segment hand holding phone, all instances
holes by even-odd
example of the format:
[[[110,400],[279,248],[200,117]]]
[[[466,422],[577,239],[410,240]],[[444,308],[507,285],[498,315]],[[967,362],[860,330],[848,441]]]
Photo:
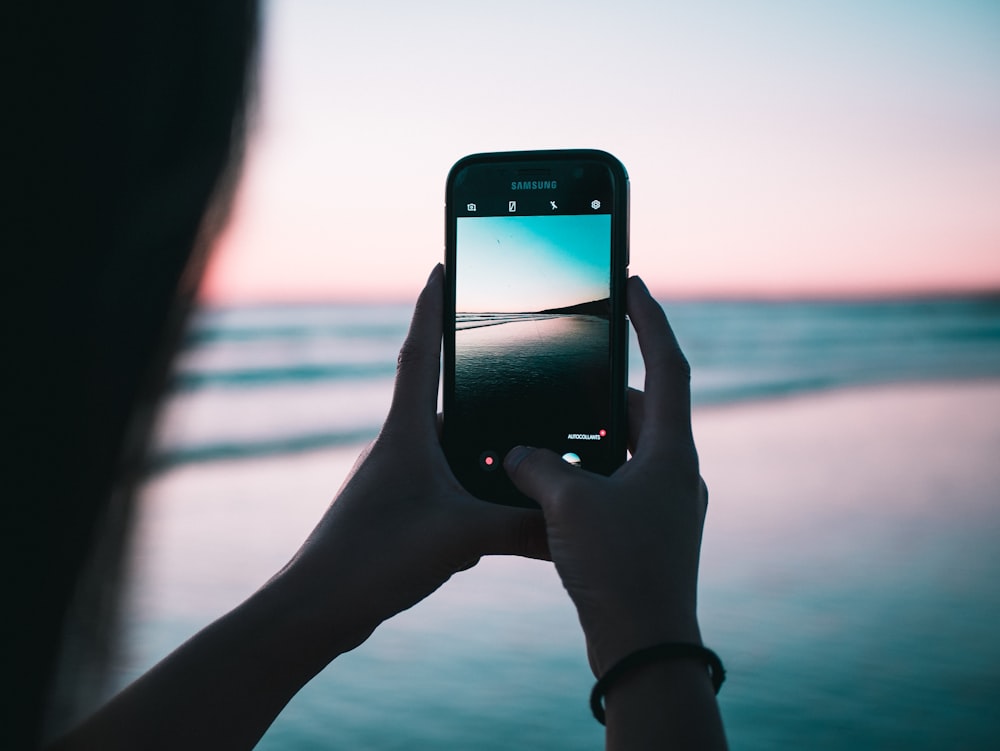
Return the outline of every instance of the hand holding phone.
[[[446,195],[446,289],[444,349],[443,445],[453,473],[465,488],[481,499],[518,506],[538,505],[514,487],[501,466],[504,455],[518,443],[552,449],[569,463],[607,476],[625,460],[626,325],[623,294],[628,262],[628,178],[619,161],[603,151],[567,150],[472,155],[457,162],[448,176]]]

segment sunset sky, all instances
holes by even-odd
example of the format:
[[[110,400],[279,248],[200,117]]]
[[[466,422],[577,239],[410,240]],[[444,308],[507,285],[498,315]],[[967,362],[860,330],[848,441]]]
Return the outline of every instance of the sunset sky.
[[[609,296],[610,274],[611,214],[592,215],[459,217],[457,224],[456,288],[456,311],[461,312],[525,312],[546,310],[604,299]]]
[[[319,0],[266,1],[259,99],[245,166],[230,225],[219,241],[202,296],[214,302],[344,299],[410,300],[443,253],[443,190],[450,164],[467,153],[510,149],[586,147],[611,151],[631,174],[632,270],[663,296],[809,296],[1000,288],[1000,3],[988,1],[714,2],[564,1],[330,3]]]

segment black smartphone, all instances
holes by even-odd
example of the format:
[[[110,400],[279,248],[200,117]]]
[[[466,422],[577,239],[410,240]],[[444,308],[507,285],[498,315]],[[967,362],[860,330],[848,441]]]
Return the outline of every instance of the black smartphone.
[[[593,472],[609,475],[626,459],[627,328],[624,299],[628,260],[628,176],[622,164],[608,153],[594,150],[558,150],[475,154],[459,160],[450,171],[446,187],[446,288],[444,334],[443,447],[453,473],[463,486],[479,499],[517,506],[538,507],[515,488],[502,468],[503,457],[517,444],[556,450],[567,462]]]

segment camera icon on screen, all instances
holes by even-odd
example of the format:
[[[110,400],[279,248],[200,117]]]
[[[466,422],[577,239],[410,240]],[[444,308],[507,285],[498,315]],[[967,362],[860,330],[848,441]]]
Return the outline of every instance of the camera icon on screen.
[[[468,203],[466,207],[467,211],[472,212],[476,212],[477,210],[477,205],[474,203]]]

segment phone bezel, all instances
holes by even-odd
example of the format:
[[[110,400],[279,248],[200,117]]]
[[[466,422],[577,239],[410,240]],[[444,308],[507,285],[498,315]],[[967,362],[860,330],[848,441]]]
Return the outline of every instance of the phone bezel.
[[[618,159],[604,151],[588,149],[568,149],[485,153],[469,155],[456,162],[449,172],[446,183],[445,206],[445,258],[444,355],[442,443],[447,457],[457,437],[452,434],[448,418],[455,392],[455,357],[456,280],[453,271],[456,262],[457,224],[459,209],[454,196],[459,176],[468,169],[501,167],[507,169],[542,169],[546,163],[562,171],[573,164],[596,163],[606,169],[610,182],[612,207],[611,220],[610,305],[611,310],[609,354],[610,388],[609,465],[608,474],[625,461],[627,446],[626,404],[628,331],[625,304],[625,289],[629,260],[629,180],[624,167]],[[510,505],[537,507],[535,502],[521,494],[503,499],[483,499]]]

